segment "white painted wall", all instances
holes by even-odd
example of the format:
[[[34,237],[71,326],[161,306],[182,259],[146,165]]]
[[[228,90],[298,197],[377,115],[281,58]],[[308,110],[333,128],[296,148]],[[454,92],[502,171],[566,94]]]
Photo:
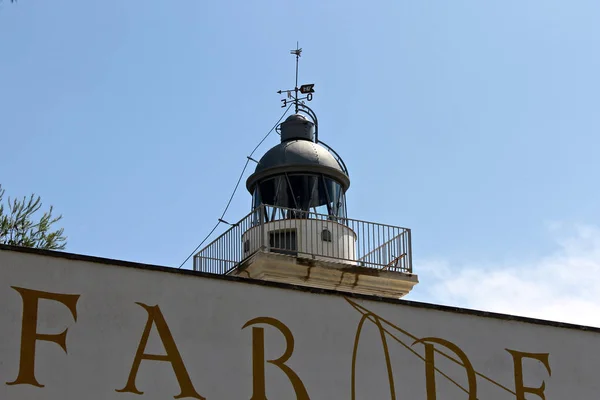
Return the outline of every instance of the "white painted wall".
[[[244,252],[244,258],[253,253],[260,248],[261,244],[260,237],[261,231],[264,236],[262,243],[268,246],[271,232],[283,236],[292,229],[296,232],[297,244],[297,248],[300,255],[316,255],[315,259],[331,260],[331,258],[342,260],[356,260],[356,233],[347,226],[334,221],[311,219],[286,219],[265,223],[261,226],[251,228],[247,232],[242,235],[242,242],[249,241],[249,245],[248,250]],[[322,240],[322,232],[326,229],[331,232],[331,242]]]
[[[416,338],[435,337],[449,341],[464,351],[474,369],[504,388],[477,376],[477,398],[484,400],[516,400],[513,358],[505,349],[534,353],[549,353],[551,377],[539,361],[528,359],[523,362],[524,386],[538,387],[545,381],[545,395],[548,400],[596,400],[600,391],[600,333],[542,325],[363,299],[345,299],[343,295],[322,294],[255,284],[14,252],[5,250],[0,254],[0,400],[48,399],[52,400],[111,399],[170,399],[180,393],[180,387],[169,362],[143,360],[135,382],[142,395],[115,392],[125,386],[149,315],[136,301],[150,306],[159,305],[195,389],[206,399],[251,399],[253,390],[253,327],[241,328],[256,317],[273,317],[289,328],[295,341],[292,355],[286,363],[301,379],[311,399],[351,399],[353,348],[362,313],[356,310],[348,300],[388,321],[381,324],[401,342],[385,334],[395,390],[395,398],[405,400],[427,400],[425,364],[419,357],[425,354],[423,344],[412,345]],[[36,341],[35,376],[44,387],[4,384],[15,380],[19,371],[22,327],[23,299],[13,287],[65,294],[78,294],[76,323],[64,304],[49,300],[40,300],[37,327],[38,333],[55,334],[67,329],[67,354],[54,342]],[[374,324],[367,322],[362,332],[356,360],[356,399],[374,400],[392,398],[380,333]],[[272,364],[265,364],[266,394],[270,400],[296,399],[290,381],[282,371]],[[272,326],[259,324],[264,330],[266,360],[282,356],[286,346],[282,334]],[[463,400],[469,397],[438,372],[436,379],[438,400]],[[435,359],[436,365],[443,373],[464,387],[468,384],[464,368],[439,355]],[[145,352],[160,354],[165,352],[154,325]],[[528,393],[527,399],[536,400],[541,397]]]

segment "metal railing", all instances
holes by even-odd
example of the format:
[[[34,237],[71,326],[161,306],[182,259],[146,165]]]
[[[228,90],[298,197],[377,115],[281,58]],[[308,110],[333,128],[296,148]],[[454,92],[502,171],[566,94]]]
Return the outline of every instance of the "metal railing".
[[[410,229],[347,218],[334,217],[316,212],[261,205],[197,253],[194,257],[194,270],[217,274],[227,274],[249,257],[259,251],[289,255],[297,257],[344,263],[353,266],[408,273],[412,273],[411,233]]]

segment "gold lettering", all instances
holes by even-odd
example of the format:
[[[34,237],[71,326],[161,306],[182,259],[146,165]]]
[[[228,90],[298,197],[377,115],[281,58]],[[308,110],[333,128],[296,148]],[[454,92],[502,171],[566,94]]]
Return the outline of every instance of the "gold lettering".
[[[523,358],[531,358],[540,361],[546,368],[551,377],[551,369],[549,363],[549,353],[529,353],[506,349],[513,357],[515,382],[515,389],[517,400],[525,400],[525,393],[530,393],[539,397],[543,400],[546,399],[544,392],[545,388],[545,383],[543,380],[540,387],[536,388],[528,387],[524,386],[523,373],[523,367],[522,362]]]
[[[286,348],[284,354],[276,360],[266,360],[266,362],[274,365],[284,372],[292,384],[298,400],[309,400],[308,394],[303,383],[296,373],[291,368],[285,364],[292,355],[294,348],[294,339],[292,333],[288,327],[280,321],[274,318],[268,317],[258,317],[247,322],[242,328],[243,329],[249,326],[259,324],[265,324],[273,326],[283,334],[286,342]],[[253,360],[253,394],[250,400],[266,400],[265,357],[264,328],[258,327],[253,327],[252,332]]]
[[[425,347],[426,384],[427,390],[427,400],[436,400],[435,366],[434,353],[435,355],[434,347],[431,343],[439,344],[447,348],[457,355],[466,371],[468,382],[468,400],[477,400],[477,385],[476,374],[471,363],[465,353],[456,345],[444,339],[432,337],[418,339],[412,344],[423,343]]]
[[[435,367],[434,360],[435,350],[433,344],[425,343],[425,355],[426,377],[426,381],[427,399],[436,399],[437,394],[435,376]]]
[[[135,383],[138,371],[141,364],[142,360],[165,361],[171,364],[181,390],[180,394],[173,397],[176,399],[188,397],[205,400],[195,389],[190,378],[166,321],[158,305],[154,306],[149,306],[142,303],[136,303],[145,309],[148,313],[148,317],[133,363],[126,386],[122,389],[115,391],[123,393],[132,393],[140,395],[144,394],[137,389]],[[145,350],[153,324],[154,324],[167,354],[165,355],[146,354]]]
[[[9,385],[29,384],[38,387],[45,387],[38,382],[35,376],[35,363],[36,341],[44,341],[56,343],[67,353],[66,341],[67,329],[59,334],[43,334],[37,332],[38,314],[38,308],[39,300],[43,299],[56,301],[66,306],[70,311],[75,321],[77,321],[77,316],[76,305],[80,295],[74,295],[53,293],[40,291],[17,287],[12,287],[21,295],[23,302],[23,311],[21,335],[20,360],[19,372],[15,381],[5,383]]]
[[[379,332],[384,354],[388,377],[391,400],[396,400],[395,389],[395,384],[393,374],[392,365],[387,342],[385,334],[386,332],[380,321],[379,317],[371,312],[367,312],[362,316],[357,328],[355,338],[352,358],[351,377],[351,399],[354,400],[356,397],[356,368],[359,343],[364,325],[367,320],[374,323],[376,325]]]

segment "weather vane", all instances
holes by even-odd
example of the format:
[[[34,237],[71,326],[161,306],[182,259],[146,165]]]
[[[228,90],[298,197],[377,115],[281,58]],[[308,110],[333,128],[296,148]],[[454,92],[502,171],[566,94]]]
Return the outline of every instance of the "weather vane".
[[[294,89],[286,90],[280,90],[276,93],[280,94],[285,93],[287,94],[287,98],[282,99],[282,108],[286,107],[289,101],[293,102],[295,106],[295,112],[298,113],[299,103],[304,104],[303,100],[311,101],[313,97],[314,89],[314,84],[305,84],[298,87],[298,73],[299,59],[302,53],[302,49],[298,47],[298,42],[296,48],[296,49],[290,51],[291,54],[296,56],[296,70],[295,85]],[[299,93],[307,95],[304,97],[299,97]]]

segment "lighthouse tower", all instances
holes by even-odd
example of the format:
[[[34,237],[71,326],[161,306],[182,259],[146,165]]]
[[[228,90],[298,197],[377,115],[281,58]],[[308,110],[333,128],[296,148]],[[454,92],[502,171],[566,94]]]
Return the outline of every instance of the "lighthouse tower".
[[[419,280],[412,272],[411,235],[410,229],[389,225],[352,219],[347,215],[346,194],[350,186],[349,172],[342,158],[329,146],[319,139],[318,121],[316,115],[304,102],[312,100],[314,84],[298,86],[296,77],[296,87],[286,92],[296,112],[279,125],[280,142],[265,153],[257,163],[255,170],[247,179],[246,186],[252,197],[251,213],[194,256],[194,268],[200,271],[358,293],[398,298],[406,295]],[[292,50],[298,64],[301,49]]]

